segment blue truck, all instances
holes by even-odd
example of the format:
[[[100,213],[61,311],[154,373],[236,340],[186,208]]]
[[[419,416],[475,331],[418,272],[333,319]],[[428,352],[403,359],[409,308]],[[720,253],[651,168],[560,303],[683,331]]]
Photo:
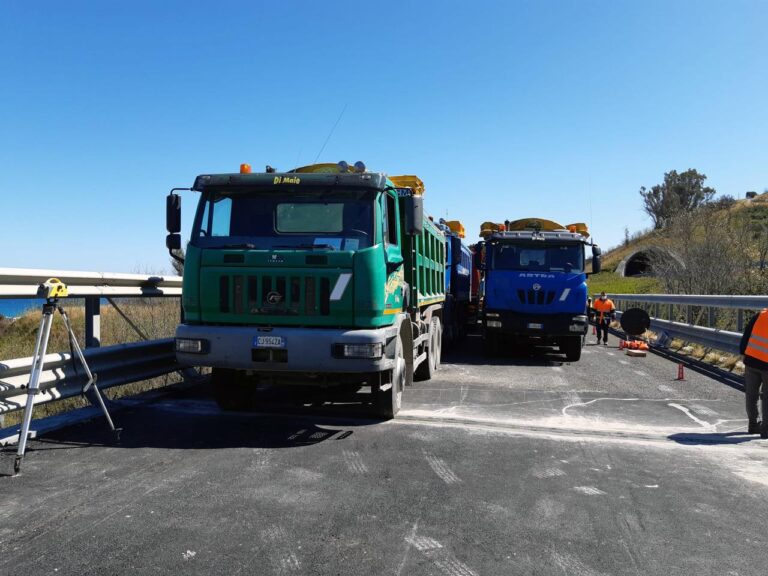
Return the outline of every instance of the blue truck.
[[[469,248],[462,242],[465,236],[464,226],[458,221],[447,221],[441,218],[437,226],[444,232],[446,256],[445,287],[446,299],[444,303],[444,326],[443,339],[447,345],[453,344],[465,337],[469,327],[475,318],[473,314],[473,255]]]
[[[600,248],[590,241],[587,226],[581,223],[564,226],[550,220],[538,218],[526,218],[500,224],[486,222],[480,227],[483,240],[480,244],[483,279],[482,333],[490,353],[496,353],[508,346],[532,345],[557,346],[569,362],[579,360],[588,328],[586,254],[587,246],[592,250],[592,272],[600,271]]]

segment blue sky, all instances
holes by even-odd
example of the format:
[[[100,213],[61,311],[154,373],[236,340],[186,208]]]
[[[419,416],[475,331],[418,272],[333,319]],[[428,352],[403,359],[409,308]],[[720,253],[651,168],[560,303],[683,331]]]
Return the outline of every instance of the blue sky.
[[[397,2],[281,2],[3,2],[0,6],[0,220],[0,267],[38,267],[108,271],[166,271],[170,268],[164,245],[164,197],[172,186],[189,186],[197,173],[236,171],[241,162],[284,169],[313,162],[342,110],[346,110],[319,160],[364,160],[369,168],[393,174],[416,173],[427,183],[426,207],[434,216],[463,219],[473,242],[482,221],[535,216],[590,223],[596,241],[606,247],[621,242],[625,225],[633,232],[651,224],[642,211],[638,188],[660,182],[666,170],[695,168],[705,173],[719,193],[742,197],[747,190],[764,191],[768,181],[768,1],[601,1]],[[189,226],[196,196],[184,197],[184,223]]]

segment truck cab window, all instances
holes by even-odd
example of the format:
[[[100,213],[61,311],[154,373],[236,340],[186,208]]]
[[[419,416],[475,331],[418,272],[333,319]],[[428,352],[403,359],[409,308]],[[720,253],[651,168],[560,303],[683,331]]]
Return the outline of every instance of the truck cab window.
[[[388,194],[386,196],[386,239],[387,243],[394,245],[398,245],[397,228],[397,223],[396,200],[392,195]]]

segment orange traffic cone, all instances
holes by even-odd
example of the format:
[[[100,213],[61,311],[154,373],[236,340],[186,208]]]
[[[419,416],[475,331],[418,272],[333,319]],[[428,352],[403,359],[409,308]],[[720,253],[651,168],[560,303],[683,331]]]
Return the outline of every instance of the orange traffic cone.
[[[684,369],[684,365],[681,361],[678,366],[678,375],[676,380],[680,381],[685,380]]]

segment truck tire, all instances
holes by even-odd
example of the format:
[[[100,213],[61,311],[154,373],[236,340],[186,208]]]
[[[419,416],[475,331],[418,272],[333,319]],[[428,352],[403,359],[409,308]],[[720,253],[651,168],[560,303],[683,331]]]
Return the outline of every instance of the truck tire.
[[[423,381],[431,379],[439,367],[441,360],[442,338],[442,326],[439,318],[433,317],[430,323],[428,345],[426,352],[426,357],[418,367],[414,374],[414,379]]]
[[[581,336],[569,336],[563,338],[559,347],[561,352],[565,354],[567,361],[572,362],[578,361],[581,356],[583,337]]]
[[[395,365],[392,372],[391,383],[383,387],[379,385],[374,386],[372,390],[375,410],[377,415],[383,419],[392,419],[400,410],[402,403],[402,397],[407,377],[407,370],[401,338],[398,337],[397,345],[395,355]]]
[[[211,380],[213,386],[215,399],[218,405],[222,410],[229,411],[247,411],[253,409],[254,386],[243,372],[231,369],[213,368]]]
[[[495,334],[487,333],[485,339],[485,350],[487,354],[493,357],[499,356],[501,352],[501,339],[499,335]]]

